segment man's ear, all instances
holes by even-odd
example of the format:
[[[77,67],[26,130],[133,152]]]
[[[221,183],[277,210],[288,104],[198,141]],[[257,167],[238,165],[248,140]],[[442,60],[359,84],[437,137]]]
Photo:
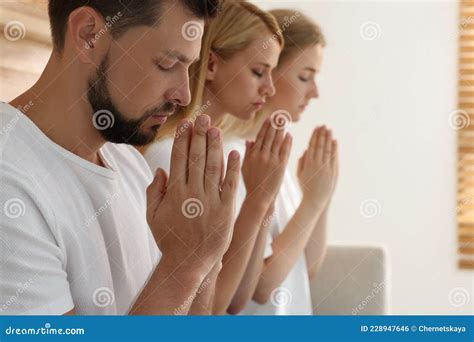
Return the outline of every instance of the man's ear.
[[[106,30],[106,24],[101,14],[91,7],[84,6],[78,8],[71,13],[68,20],[67,29],[67,36],[65,46],[76,52],[80,62],[87,63],[99,64],[102,59],[104,54],[108,51],[111,38],[110,31]]]
[[[213,81],[217,72],[218,66],[218,57],[212,50],[209,54],[209,60],[208,64],[206,77],[206,81]]]

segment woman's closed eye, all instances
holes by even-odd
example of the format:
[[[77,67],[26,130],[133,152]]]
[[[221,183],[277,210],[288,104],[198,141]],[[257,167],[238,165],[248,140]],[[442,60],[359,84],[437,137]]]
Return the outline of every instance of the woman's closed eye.
[[[310,79],[308,78],[302,77],[300,76],[299,78],[301,81],[306,83],[310,81]]]
[[[261,72],[257,70],[252,70],[253,74],[259,78],[262,78],[264,76],[263,72]]]

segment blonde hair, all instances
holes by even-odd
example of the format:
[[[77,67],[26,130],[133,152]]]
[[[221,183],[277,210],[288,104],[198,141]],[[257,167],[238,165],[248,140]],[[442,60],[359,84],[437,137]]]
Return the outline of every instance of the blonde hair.
[[[301,53],[301,51],[314,46],[320,45],[326,47],[326,40],[319,25],[310,18],[295,10],[287,9],[276,9],[268,12],[273,15],[277,21],[279,26],[279,31],[284,37],[285,43],[279,59],[277,70],[297,55]],[[244,123],[236,118],[233,118],[226,121],[226,125],[232,126],[232,131],[238,132],[240,137],[247,138],[251,138],[255,137],[266,118],[272,114],[261,111],[252,119]]]
[[[245,50],[252,42],[261,37],[263,32],[268,32],[272,34],[272,39],[276,39],[283,48],[284,40],[276,20],[271,14],[246,1],[224,0],[219,14],[206,26],[203,38],[200,61],[190,67],[190,85],[192,98],[191,103],[188,107],[179,109],[160,129],[157,138],[162,139],[174,135],[178,123],[185,118],[195,120],[200,114],[204,114],[210,103],[202,104],[209,61],[209,55],[211,51],[224,60],[228,60],[240,51]],[[223,130],[224,134],[230,134],[229,129],[235,126],[225,123],[233,117],[228,113],[220,122],[212,124]]]
[[[304,15],[297,11],[288,9],[276,9],[269,12],[276,18],[281,31],[285,39],[285,46],[280,55],[279,66],[283,64],[306,48],[312,47],[317,45],[326,46],[326,40],[319,25],[315,23],[312,19]]]

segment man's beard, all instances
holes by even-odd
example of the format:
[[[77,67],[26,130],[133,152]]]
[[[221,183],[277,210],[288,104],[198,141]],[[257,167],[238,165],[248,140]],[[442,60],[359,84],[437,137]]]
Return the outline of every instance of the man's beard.
[[[170,114],[175,111],[177,106],[172,102],[166,102],[159,106],[147,111],[139,120],[127,119],[125,115],[119,111],[111,98],[108,88],[107,81],[107,75],[109,63],[108,53],[99,66],[95,79],[90,79],[89,84],[88,99],[93,111],[93,123],[95,127],[101,134],[106,141],[119,144],[128,144],[136,146],[143,146],[153,142],[160,125],[156,125],[149,128],[149,132],[145,132],[142,128],[143,125],[151,116],[166,113]]]

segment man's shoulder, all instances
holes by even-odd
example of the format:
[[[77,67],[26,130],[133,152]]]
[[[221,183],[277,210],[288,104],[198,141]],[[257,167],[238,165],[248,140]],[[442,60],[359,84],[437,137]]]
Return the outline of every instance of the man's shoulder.
[[[39,137],[36,131],[32,129],[31,125],[25,115],[15,108],[5,103],[0,103],[0,153],[2,164],[2,168],[16,169],[26,174],[41,174],[51,169],[56,162],[61,162],[59,156],[49,149],[47,147]]]

